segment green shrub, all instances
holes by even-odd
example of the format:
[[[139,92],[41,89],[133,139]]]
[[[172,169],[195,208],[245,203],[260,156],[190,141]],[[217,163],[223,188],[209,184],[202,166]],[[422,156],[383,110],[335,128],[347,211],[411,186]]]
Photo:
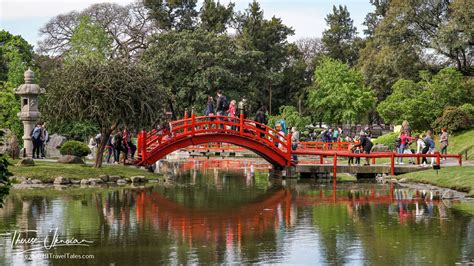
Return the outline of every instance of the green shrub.
[[[60,148],[60,154],[63,155],[75,155],[73,156],[83,157],[89,154],[91,151],[87,145],[81,142],[77,141],[66,141]]]
[[[296,127],[300,130],[304,130],[305,126],[311,123],[311,121],[310,117],[305,116],[301,116],[297,110],[294,106],[281,106],[279,109],[280,114],[279,115],[271,116],[268,118],[268,126],[272,127],[273,128],[278,121],[282,118],[284,118],[286,122],[289,129],[292,127]]]
[[[9,177],[12,174],[8,171],[8,167],[9,163],[5,157],[0,152],[0,207],[4,206],[3,205],[3,200],[5,196],[9,194],[10,184]],[[0,145],[2,145],[3,141],[4,132],[0,129]]]
[[[383,135],[373,140],[374,145],[381,144],[389,147],[391,151],[395,149],[395,142],[399,135],[400,134],[396,132],[392,132]]]
[[[469,114],[472,122],[473,119],[474,121],[474,105],[467,103],[465,104],[460,106],[459,109]]]
[[[436,132],[440,132],[441,128],[446,128],[450,132],[457,132],[463,130],[468,129],[472,127],[472,120],[470,114],[464,111],[460,108],[452,107],[446,107],[441,117],[437,118],[431,125],[435,130]]]

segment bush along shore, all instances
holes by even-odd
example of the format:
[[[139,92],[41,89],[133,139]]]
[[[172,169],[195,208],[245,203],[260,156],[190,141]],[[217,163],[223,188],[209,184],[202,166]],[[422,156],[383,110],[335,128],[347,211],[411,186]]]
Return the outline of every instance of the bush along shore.
[[[125,185],[131,183],[159,182],[164,180],[163,176],[149,172],[149,171],[132,166],[114,165],[107,165],[100,168],[94,168],[91,166],[83,164],[65,164],[53,162],[39,161],[35,161],[34,166],[26,166],[12,165],[10,170],[14,174],[11,178],[12,183],[16,184],[14,188],[21,188],[27,186],[50,184],[59,185],[99,185],[108,183],[111,184]]]

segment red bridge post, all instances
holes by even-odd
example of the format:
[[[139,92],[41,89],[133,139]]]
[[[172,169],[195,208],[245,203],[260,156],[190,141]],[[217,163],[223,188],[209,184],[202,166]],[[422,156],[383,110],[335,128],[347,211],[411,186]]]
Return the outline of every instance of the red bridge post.
[[[390,167],[391,175],[394,176],[395,174],[395,154],[393,151],[391,154],[390,160],[391,159],[390,163]]]
[[[142,138],[141,136],[142,142],[142,146],[141,144],[142,150],[142,161],[145,161],[147,158],[147,145],[146,136],[146,132],[142,132]]]
[[[336,182],[337,178],[337,151],[334,155],[333,162],[333,181]]]
[[[458,156],[458,160],[459,166],[462,166],[462,154],[459,154]]]
[[[441,163],[441,158],[440,153],[438,150],[436,153],[436,164],[439,166]]]
[[[188,110],[189,109],[185,108],[184,119],[185,128],[184,129],[184,133],[187,133],[188,129],[188,120],[187,122],[188,116]]]
[[[289,131],[287,138],[287,166],[291,166],[292,158],[292,141],[291,139],[292,135]]]
[[[195,132],[195,114],[193,109],[191,116],[191,130],[193,136]]]
[[[243,130],[244,122],[244,116],[243,111],[241,111],[240,116],[240,122],[239,120],[240,126],[240,135],[243,135],[244,129]]]

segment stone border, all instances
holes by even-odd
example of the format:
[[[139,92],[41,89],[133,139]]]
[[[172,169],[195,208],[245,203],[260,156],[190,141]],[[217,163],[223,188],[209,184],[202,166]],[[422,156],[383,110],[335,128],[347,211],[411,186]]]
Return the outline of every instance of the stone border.
[[[432,192],[435,194],[440,195],[440,199],[459,200],[463,200],[471,202],[474,202],[474,198],[470,197],[468,193],[455,190],[448,188],[436,186],[434,185],[417,182],[408,181],[406,178],[398,179],[387,177],[381,180],[377,180],[383,183],[393,183],[405,188],[410,188],[418,190],[427,190]]]
[[[13,183],[12,188],[17,189],[29,188],[36,187],[44,187],[52,185],[57,186],[70,186],[74,185],[87,186],[100,186],[108,184],[114,185],[143,184],[147,182],[153,182],[157,183],[160,182],[160,179],[148,179],[144,176],[140,176],[124,177],[117,175],[101,175],[95,178],[81,179],[70,179],[65,177],[59,176],[55,178],[53,182],[44,182],[38,179],[33,179],[19,176],[21,177],[14,176],[10,178],[11,182]]]

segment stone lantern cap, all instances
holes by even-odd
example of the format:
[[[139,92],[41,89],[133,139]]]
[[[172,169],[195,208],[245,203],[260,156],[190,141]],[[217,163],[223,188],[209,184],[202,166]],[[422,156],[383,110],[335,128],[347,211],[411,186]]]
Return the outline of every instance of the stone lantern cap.
[[[29,68],[28,70],[24,72],[24,74],[25,84],[20,85],[19,87],[15,89],[15,94],[20,95],[35,95],[42,94],[46,93],[44,88],[40,88],[38,84],[33,84],[34,76],[34,72]]]

